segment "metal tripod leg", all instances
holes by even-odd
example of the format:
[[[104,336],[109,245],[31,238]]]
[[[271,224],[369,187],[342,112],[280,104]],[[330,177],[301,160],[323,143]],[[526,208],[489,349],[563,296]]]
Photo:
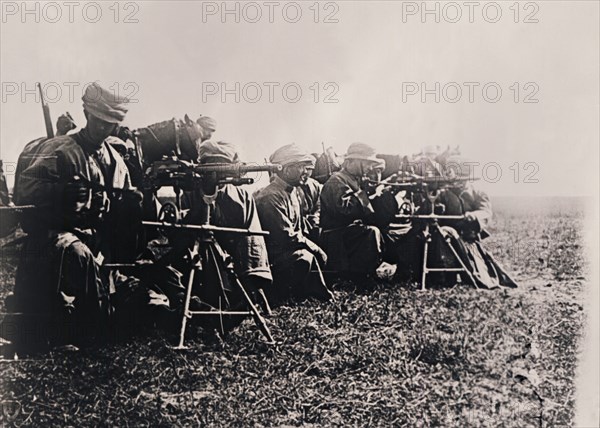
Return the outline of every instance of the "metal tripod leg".
[[[431,239],[431,235],[429,231],[429,224],[426,224],[424,232],[425,238],[423,257],[422,273],[421,290],[426,290],[426,279],[428,271],[427,263],[428,255],[428,246]]]
[[[267,325],[265,320],[259,312],[242,284],[236,276],[236,282],[243,294],[249,307],[255,322],[269,343],[274,343],[274,340]]]
[[[185,332],[188,318],[192,318],[189,312],[189,307],[191,299],[192,288],[195,275],[196,267],[192,267],[190,273],[186,292],[186,296],[184,304],[181,327],[178,346],[174,347],[174,349],[188,349],[184,344],[185,336]]]

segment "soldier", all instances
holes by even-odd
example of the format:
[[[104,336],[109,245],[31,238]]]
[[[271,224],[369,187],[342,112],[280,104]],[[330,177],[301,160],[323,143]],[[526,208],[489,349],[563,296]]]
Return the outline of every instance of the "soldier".
[[[17,311],[40,315],[44,323],[55,321],[61,324],[60,332],[64,336],[51,338],[59,343],[81,344],[105,334],[110,313],[108,282],[100,276],[99,265],[104,257],[110,257],[113,236],[104,224],[131,186],[127,169],[122,159],[106,140],[126,115],[128,99],[113,94],[95,82],[87,87],[82,99],[87,125],[76,134],[55,137],[42,144],[36,156],[19,177],[20,203],[36,206],[21,223],[28,235],[17,270],[15,289]],[[139,202],[138,195],[132,192],[131,196]]]
[[[268,186],[260,190],[255,196],[261,223],[270,234],[266,240],[274,277],[274,288],[276,299],[280,301],[292,296],[302,298],[312,296],[326,301],[333,297],[326,285],[320,268],[326,263],[326,255],[320,247],[305,236],[302,229],[301,211],[296,188],[307,180],[310,171],[314,166],[314,157],[294,145],[286,145],[274,152],[270,159],[271,162],[282,165],[282,169],[274,178]]]
[[[444,215],[464,215],[464,220],[441,220],[440,224],[445,235],[450,238],[450,243],[457,251],[464,263],[475,279],[478,287],[491,289],[500,286],[514,288],[518,286],[508,274],[483,247],[481,241],[490,236],[486,229],[486,225],[493,215],[491,201],[486,193],[478,189],[473,185],[474,175],[472,167],[475,163],[458,156],[450,156],[446,163],[446,174],[448,178],[460,177],[469,181],[459,181],[457,185],[441,193],[436,203],[441,207]],[[443,245],[433,245],[433,250],[442,265],[452,259]],[[465,277],[464,281],[469,282]]]
[[[212,135],[216,130],[216,124],[217,126],[216,120],[210,117],[206,116],[202,116],[197,119],[196,123],[200,126],[202,135],[200,139],[201,143],[211,139]]]
[[[370,187],[365,179],[381,161],[375,155],[375,149],[365,143],[353,143],[349,147],[341,170],[333,174],[324,186],[321,195],[321,241],[329,259],[328,267],[367,285],[372,285],[372,279],[384,253],[384,240],[380,228],[389,223],[390,215],[394,215],[398,207],[392,193],[386,192],[380,195],[369,195]]]
[[[201,224],[202,210],[207,208],[206,198],[215,201],[210,207],[211,224],[218,226],[257,230],[261,230],[261,225],[254,198],[243,187],[230,184],[218,185],[213,196],[212,191],[207,194],[206,184],[210,187],[211,183],[202,183],[204,186],[185,193],[183,201],[184,207],[189,207],[189,212],[184,219],[184,223],[193,224]],[[235,272],[240,280],[250,291],[255,293],[258,301],[264,305],[262,290],[270,288],[272,277],[269,265],[267,249],[263,236],[228,235],[224,234],[217,237],[217,241],[220,245],[233,259]],[[240,162],[236,146],[227,142],[215,142],[207,141],[199,147],[199,159],[201,164],[225,163],[230,164]],[[178,248],[190,248],[195,238],[188,233],[183,233],[175,240]]]

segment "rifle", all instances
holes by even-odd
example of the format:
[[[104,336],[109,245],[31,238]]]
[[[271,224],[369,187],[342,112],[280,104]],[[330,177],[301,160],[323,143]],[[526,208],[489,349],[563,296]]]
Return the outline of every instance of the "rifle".
[[[40,83],[38,82],[37,84],[40,94],[43,111],[45,125],[46,129],[47,137],[49,138],[53,138],[54,134],[52,122],[50,115],[49,107],[45,101],[43,91]]]

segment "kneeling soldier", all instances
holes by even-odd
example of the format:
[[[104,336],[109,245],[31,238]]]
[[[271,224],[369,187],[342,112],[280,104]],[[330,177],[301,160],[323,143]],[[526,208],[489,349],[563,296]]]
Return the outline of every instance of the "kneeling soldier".
[[[320,267],[326,263],[326,255],[320,247],[305,236],[302,230],[301,211],[297,191],[297,187],[306,181],[312,168],[314,168],[314,157],[294,145],[286,145],[274,152],[270,159],[271,163],[279,164],[283,167],[270,184],[255,195],[258,211],[262,226],[271,233],[266,240],[274,278],[274,288],[277,300],[284,300],[292,296],[303,298],[312,296],[326,301],[333,297],[326,285]]]

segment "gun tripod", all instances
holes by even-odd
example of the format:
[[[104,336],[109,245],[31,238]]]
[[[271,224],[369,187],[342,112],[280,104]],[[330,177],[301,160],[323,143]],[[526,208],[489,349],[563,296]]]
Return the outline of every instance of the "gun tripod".
[[[451,236],[442,230],[438,222],[439,218],[448,219],[461,219],[465,216],[437,216],[434,218],[430,218],[426,224],[423,232],[425,237],[425,240],[423,252],[423,258],[421,282],[421,290],[426,290],[426,285],[427,275],[431,272],[454,272],[459,273],[464,272],[467,276],[475,288],[479,288],[474,277],[470,271],[465,265],[458,253],[451,242]],[[459,263],[461,267],[432,267],[428,266],[429,250],[429,246],[432,241],[432,237],[431,228],[433,228],[439,235],[446,248],[450,249],[451,253]],[[418,216],[422,218],[426,216]]]
[[[275,342],[265,321],[246,289],[234,272],[230,259],[221,248],[215,238],[215,233],[225,233],[243,235],[268,235],[268,232],[215,226],[210,224],[210,208],[207,204],[202,211],[202,225],[188,225],[162,221],[157,222],[143,221],[145,225],[188,230],[197,235],[192,248],[189,252],[189,272],[184,303],[178,345],[173,349],[186,349],[185,342],[185,336],[188,320],[195,316],[218,317],[220,334],[224,336],[227,331],[224,321],[224,317],[238,316],[251,316],[259,329],[269,343]],[[193,292],[204,294],[200,299],[204,308],[202,310],[190,309]],[[247,309],[232,309],[232,296],[241,299],[241,307],[246,306]],[[199,279],[200,287],[196,286]]]
[[[427,198],[430,202],[431,210],[430,214],[410,214],[406,215],[402,214],[395,217],[399,219],[417,219],[426,221],[423,233],[425,240],[423,250],[423,256],[421,278],[421,290],[425,290],[428,274],[434,272],[441,272],[443,273],[454,272],[458,274],[465,273],[474,287],[479,288],[473,275],[467,267],[454,247],[451,242],[451,236],[442,230],[439,224],[439,220],[462,220],[466,217],[463,215],[436,215],[434,212],[435,202],[439,195],[439,191],[427,191]],[[429,253],[429,247],[432,242],[433,238],[432,230],[439,235],[441,243],[448,249],[460,266],[461,267],[437,267],[428,265]]]

